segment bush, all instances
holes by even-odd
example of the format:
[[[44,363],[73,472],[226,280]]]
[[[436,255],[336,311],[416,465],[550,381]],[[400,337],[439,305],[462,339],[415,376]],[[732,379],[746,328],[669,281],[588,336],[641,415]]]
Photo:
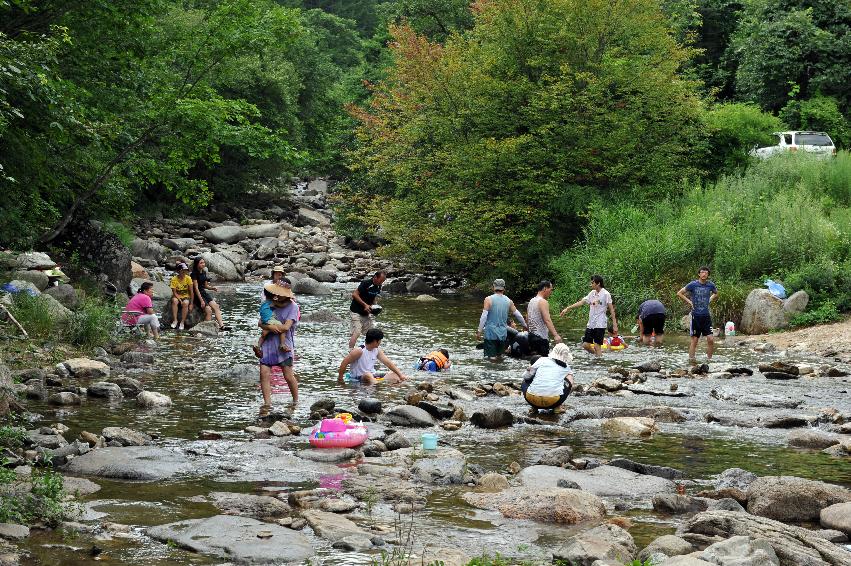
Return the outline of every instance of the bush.
[[[836,304],[831,301],[824,301],[818,308],[793,316],[788,323],[792,327],[803,327],[829,323],[839,321],[842,317],[837,308]]]
[[[708,164],[707,169],[714,178],[726,173],[733,173],[738,169],[744,168],[750,161],[748,153],[753,147],[771,145],[775,140],[772,132],[784,129],[781,120],[769,113],[761,111],[756,105],[744,103],[718,104],[705,114],[706,125],[710,135]]]
[[[7,523],[30,524],[38,522],[51,526],[55,526],[64,519],[63,500],[64,496],[63,479],[61,475],[48,468],[44,469],[33,468],[30,480],[29,491],[22,491],[18,485],[19,479],[15,471],[0,466],[0,519],[0,523]]]
[[[781,111],[781,118],[793,127],[802,130],[811,130],[827,132],[838,147],[846,149],[851,148],[851,125],[846,117],[842,113],[835,98],[817,95],[810,99],[801,101],[797,100],[790,101]]]
[[[14,295],[12,305],[10,310],[12,314],[24,328],[31,337],[39,339],[45,339],[51,336],[55,331],[55,324],[46,301],[37,296],[35,297],[31,296],[26,292],[19,292]]]
[[[85,298],[68,322],[65,334],[67,341],[81,347],[92,347],[101,345],[109,340],[117,318],[121,309],[117,304],[94,298]]]
[[[848,263],[851,259],[851,201],[851,176],[840,176],[851,167],[850,155],[842,151],[834,160],[820,161],[790,154],[755,164],[742,175],[724,176],[710,188],[693,187],[681,199],[665,201],[647,209],[628,203],[593,210],[581,243],[552,262],[557,282],[556,301],[566,305],[587,293],[588,279],[594,272],[603,275],[618,307],[620,319],[632,315],[645,297],[657,297],[677,314],[686,312],[675,296],[676,290],[695,277],[699,265],[708,264],[713,268],[712,279],[719,285],[720,296],[714,310],[717,317],[737,321],[749,289],[762,286],[765,276],[783,280],[792,291],[810,286],[816,297],[832,295],[844,311],[851,307],[851,286],[847,284]],[[834,265],[834,275],[825,275],[821,266]],[[829,277],[822,283],[816,277]]]
[[[108,231],[116,235],[123,244],[129,249],[133,240],[135,237],[131,229],[121,222],[112,221],[104,224],[104,228]]]

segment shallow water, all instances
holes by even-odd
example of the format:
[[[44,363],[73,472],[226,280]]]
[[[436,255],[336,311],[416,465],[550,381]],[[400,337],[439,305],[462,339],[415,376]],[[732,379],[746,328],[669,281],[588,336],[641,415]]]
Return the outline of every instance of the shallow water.
[[[220,302],[231,331],[214,340],[165,332],[152,367],[124,372],[144,381],[146,388],[170,395],[175,405],[165,413],[154,413],[137,408],[131,400],[114,405],[91,401],[80,407],[59,410],[37,405],[46,423],[60,421],[71,427],[70,439],[82,430],[97,432],[107,426],[125,426],[158,435],[164,443],[181,445],[196,438],[200,429],[223,431],[226,438],[246,439],[242,429],[255,420],[261,399],[257,385],[256,360],[249,346],[257,337],[257,285],[243,284],[221,289]],[[491,471],[507,472],[510,462],[533,465],[545,450],[560,445],[570,445],[578,456],[619,457],[682,469],[688,478],[704,480],[729,467],[741,467],[762,475],[794,475],[851,485],[851,465],[817,452],[785,448],[785,430],[740,429],[699,422],[661,425],[662,431],[648,440],[613,438],[602,435],[598,421],[576,421],[567,426],[519,425],[504,431],[483,431],[467,426],[454,433],[441,432],[441,442],[464,451],[470,462]],[[133,525],[135,535],[131,539],[95,542],[104,551],[97,557],[89,555],[92,540],[53,533],[32,537],[27,547],[46,564],[200,564],[221,562],[170,547],[143,537],[141,527],[216,514],[213,506],[189,499],[213,491],[285,491],[311,484],[223,483],[207,478],[185,478],[179,481],[138,484],[96,480],[104,489],[87,499],[111,502],[96,508],[110,514],[106,520]],[[388,297],[378,321],[386,336],[382,347],[403,371],[409,371],[418,356],[438,347],[448,347],[454,366],[440,379],[463,387],[482,381],[518,380],[526,363],[509,359],[499,363],[486,362],[475,348],[475,330],[482,302],[469,298],[442,296],[438,302],[419,302],[407,297]],[[571,533],[567,529],[507,519],[468,507],[458,496],[461,487],[435,491],[425,510],[414,518],[418,540],[531,558],[540,557]],[[304,314],[326,307],[344,316],[341,324],[300,323],[296,340],[300,400],[293,419],[307,426],[310,403],[323,398],[334,398],[338,407],[354,407],[363,396],[381,397],[387,405],[402,398],[409,387],[339,387],[336,382],[336,367],[347,351],[349,292],[339,287],[331,297],[298,297]],[[816,414],[821,407],[833,406],[847,413],[851,410],[847,380],[804,379],[777,383],[756,377],[732,380],[670,380],[695,396],[679,398],[641,396],[568,398],[568,407],[668,405],[703,410],[740,410],[755,414],[772,410],[743,407],[711,398],[712,388],[742,394],[766,394],[803,399],[803,405],[792,413]],[[649,359],[659,359],[667,369],[687,365],[686,337],[669,334],[665,348],[651,349],[634,345],[598,361],[574,348],[574,369],[578,382],[589,383],[612,365],[631,365]],[[656,516],[650,509],[628,512],[635,525],[631,530],[640,545],[675,528],[670,518]],[[371,564],[372,556],[338,552],[307,530],[323,564]],[[770,356],[721,344],[715,363],[751,366]],[[497,403],[521,414],[526,411],[522,399],[489,397],[471,402],[475,408]],[[584,330],[557,321],[560,331],[572,347]],[[281,386],[273,397],[277,406],[289,407],[290,394]],[[244,380],[226,376],[238,364],[250,364]],[[392,513],[378,505],[375,516],[392,523]],[[307,446],[305,436],[289,445]],[[793,360],[804,361],[807,356],[797,353]],[[430,378],[422,374],[413,377],[417,381]]]

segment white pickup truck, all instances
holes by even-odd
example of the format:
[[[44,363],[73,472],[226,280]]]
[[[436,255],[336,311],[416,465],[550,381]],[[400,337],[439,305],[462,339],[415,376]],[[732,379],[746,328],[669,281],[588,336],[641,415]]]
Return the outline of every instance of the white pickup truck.
[[[803,131],[774,132],[778,144],[767,147],[755,148],[749,154],[762,159],[766,159],[775,155],[786,152],[795,152],[800,151],[822,157],[828,157],[836,154],[836,148],[830,136],[823,132]]]

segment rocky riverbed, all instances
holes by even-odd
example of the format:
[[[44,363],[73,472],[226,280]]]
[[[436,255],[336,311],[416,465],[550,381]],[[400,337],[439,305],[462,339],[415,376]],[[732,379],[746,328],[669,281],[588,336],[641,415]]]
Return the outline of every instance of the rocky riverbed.
[[[370,565],[382,552],[411,554],[413,563],[465,564],[472,557],[497,552],[517,563],[623,564],[634,558],[653,558],[657,564],[850,564],[851,408],[847,359],[750,338],[725,341],[711,365],[688,367],[684,339],[673,336],[662,350],[633,345],[598,362],[577,351],[574,366],[579,384],[563,415],[529,415],[518,390],[523,361],[485,362],[474,347],[473,332],[481,303],[453,294],[427,303],[405,295],[388,295],[379,323],[386,333],[385,350],[403,369],[432,347],[447,347],[456,366],[441,376],[419,374],[400,387],[357,388],[336,386],[335,367],[345,352],[348,283],[326,283],[327,294],[299,296],[304,318],[296,340],[302,403],[291,408],[285,384],[276,384],[274,415],[259,419],[255,364],[247,345],[255,338],[256,284],[223,285],[218,297],[233,331],[209,337],[167,332],[159,345],[137,341],[119,343],[81,359],[64,359],[56,366],[16,369],[16,388],[32,418],[16,470],[24,479],[34,456],[48,457],[65,475],[74,515],[57,530],[7,531],[6,559],[12,563],[69,564],[305,563]],[[306,433],[323,416],[344,410],[368,424],[371,440],[353,451],[310,449]],[[426,431],[439,434],[439,450],[422,451],[419,436]],[[582,329],[564,329],[567,339],[577,341]]]

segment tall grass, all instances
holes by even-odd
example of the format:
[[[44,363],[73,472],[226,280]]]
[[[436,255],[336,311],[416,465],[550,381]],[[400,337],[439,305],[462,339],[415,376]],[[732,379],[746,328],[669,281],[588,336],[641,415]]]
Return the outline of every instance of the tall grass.
[[[715,315],[726,320],[738,320],[748,291],[769,276],[786,282],[790,292],[802,287],[814,295],[813,308],[830,295],[841,308],[851,309],[851,223],[851,155],[842,151],[836,158],[823,161],[792,155],[753,164],[743,175],[723,177],[710,187],[693,187],[679,199],[660,202],[646,209],[627,203],[592,210],[582,242],[553,261],[552,266],[557,275],[556,301],[566,305],[587,293],[589,276],[595,273],[602,275],[620,311],[619,318],[633,317],[642,299],[657,297],[678,315],[686,312],[675,294],[678,289],[695,277],[699,265],[711,265],[713,279],[719,287],[719,301],[714,308]],[[832,274],[819,282],[817,274]]]
[[[110,301],[89,297],[85,298],[67,319],[59,320],[51,313],[49,303],[40,296],[33,297],[25,293],[18,293],[14,296],[11,312],[32,338],[45,340],[49,338],[61,340],[85,348],[97,346],[108,342],[116,321],[120,313],[121,307]]]
[[[31,337],[38,339],[45,339],[55,334],[57,330],[55,321],[51,315],[49,304],[45,300],[38,296],[34,297],[25,292],[21,292],[14,295],[11,307],[11,312],[15,318],[24,328]]]

